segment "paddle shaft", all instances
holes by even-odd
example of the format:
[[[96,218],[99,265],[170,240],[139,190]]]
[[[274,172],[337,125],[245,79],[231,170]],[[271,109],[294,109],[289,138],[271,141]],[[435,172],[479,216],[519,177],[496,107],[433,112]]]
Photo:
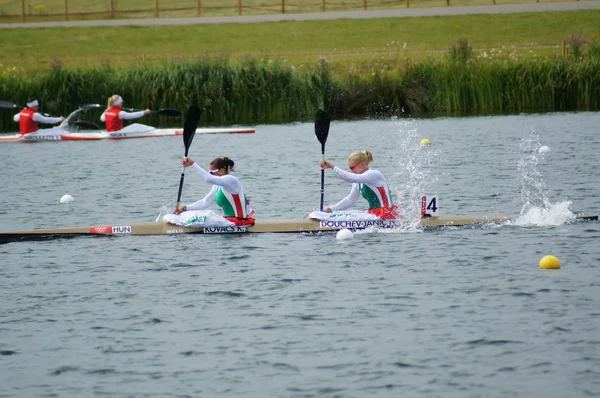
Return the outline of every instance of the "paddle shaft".
[[[324,162],[325,146],[327,139],[329,131],[330,121],[330,117],[328,113],[322,110],[318,110],[315,119],[315,133],[318,140],[321,144],[321,162]],[[321,178],[320,201],[320,210],[323,211],[324,203],[324,189],[325,171],[323,168],[321,171]]]
[[[167,109],[152,110],[150,114],[156,114],[168,117],[178,118],[181,117],[181,113],[178,109],[165,108]],[[80,109],[89,110],[87,109],[98,108],[103,107],[103,105],[91,103],[84,103],[79,106]],[[120,108],[124,111],[128,112],[132,112],[143,111],[143,109],[129,108]]]
[[[182,190],[185,176],[185,167],[182,166],[182,169],[181,173],[179,186],[177,198],[177,202],[176,207],[179,207],[180,202],[182,194]],[[184,157],[187,158],[188,154],[188,147],[185,148],[185,153]]]
[[[21,106],[11,101],[5,100],[0,100],[0,107],[8,109],[24,109],[28,107],[26,106]],[[46,117],[55,117],[46,113],[40,112],[36,112]]]
[[[160,115],[167,117],[170,117],[177,118],[181,117],[181,112],[175,109],[160,109],[158,110],[151,110],[151,114],[155,114]],[[142,111],[144,110],[132,108],[123,108],[121,109],[125,111],[132,112]]]
[[[183,139],[185,151],[184,153],[184,157],[186,160],[188,156],[188,152],[195,134],[199,122],[200,116],[200,109],[195,105],[190,105],[186,112],[186,116],[184,124]],[[184,180],[185,176],[185,167],[182,167],[179,187],[178,191],[176,207],[178,208],[181,200],[182,190]]]
[[[323,168],[321,171],[321,177],[320,198],[320,210],[323,211],[324,205],[324,189],[325,175],[325,171]],[[322,163],[325,159],[324,157],[325,151],[325,146],[326,145],[322,144],[322,154],[321,159]]]

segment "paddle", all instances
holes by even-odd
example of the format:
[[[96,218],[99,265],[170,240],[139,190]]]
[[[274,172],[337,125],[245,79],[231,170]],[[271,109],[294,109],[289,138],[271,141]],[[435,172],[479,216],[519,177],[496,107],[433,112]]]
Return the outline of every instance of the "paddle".
[[[325,146],[328,135],[330,124],[330,115],[326,112],[322,110],[318,110],[316,115],[315,122],[315,133],[318,140],[321,144],[321,154],[322,152],[321,160],[324,161]],[[320,210],[323,211],[324,201],[324,185],[325,171],[321,169],[321,180],[320,203]]]
[[[17,105],[17,104],[11,101],[3,99],[0,99],[0,107],[5,108],[25,108],[25,107]]]
[[[98,108],[103,107],[103,105],[94,103],[85,103],[79,105],[79,109],[86,110],[94,108]]]
[[[184,123],[183,137],[183,141],[185,150],[184,157],[187,158],[188,154],[189,148],[194,137],[199,123],[200,115],[200,110],[197,105],[193,104],[188,107]],[[176,208],[179,208],[182,193],[182,189],[185,175],[184,172],[185,168],[183,166],[182,169],[179,186],[177,198]]]
[[[167,117],[176,118],[180,118],[182,114],[179,110],[170,108],[165,108],[167,109],[163,109],[152,111],[151,110],[151,114],[156,114],[161,115]],[[138,111],[138,110],[130,108],[127,108],[128,111]]]
[[[21,106],[11,101],[3,99],[0,99],[0,108],[4,108],[13,109],[13,108],[22,109],[26,108],[26,106]],[[46,117],[53,117],[46,113],[39,112],[37,112]]]
[[[181,112],[177,109],[170,108],[161,109],[152,111],[151,110],[151,114],[156,114],[161,115],[166,117],[179,118],[181,117]],[[93,103],[84,103],[78,107],[85,110],[93,108],[103,107],[102,105]],[[122,108],[122,110],[129,112],[137,111],[141,111],[141,109],[129,108]]]
[[[102,130],[102,127],[95,123],[83,120],[78,120],[76,121],[71,122],[68,124],[73,124],[84,130]]]

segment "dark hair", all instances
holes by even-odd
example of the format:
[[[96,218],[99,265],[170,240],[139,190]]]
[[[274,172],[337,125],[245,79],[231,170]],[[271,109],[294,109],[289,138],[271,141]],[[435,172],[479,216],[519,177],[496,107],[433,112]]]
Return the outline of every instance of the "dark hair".
[[[213,167],[218,170],[220,169],[224,169],[228,172],[230,171],[234,171],[234,161],[230,159],[227,157],[223,157],[221,158],[215,158],[215,159],[211,161],[210,166]]]

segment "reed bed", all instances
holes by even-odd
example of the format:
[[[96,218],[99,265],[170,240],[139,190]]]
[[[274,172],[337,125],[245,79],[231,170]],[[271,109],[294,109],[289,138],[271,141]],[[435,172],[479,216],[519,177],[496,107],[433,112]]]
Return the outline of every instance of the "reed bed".
[[[156,109],[168,107],[184,110],[193,102],[200,104],[203,124],[273,123],[311,120],[318,108],[325,108],[337,118],[362,117],[494,114],[524,112],[577,111],[600,110],[600,61],[593,58],[570,59],[556,58],[543,60],[489,61],[471,59],[466,62],[450,62],[432,61],[415,64],[408,61],[394,69],[366,74],[362,73],[333,74],[329,62],[323,59],[311,69],[299,71],[292,66],[275,61],[258,58],[249,58],[233,64],[226,58],[152,64],[140,64],[133,68],[113,68],[107,65],[93,69],[64,69],[61,64],[54,65],[44,74],[31,77],[16,74],[0,76],[0,96],[22,104],[33,97],[41,101],[43,111],[56,115],[67,115],[81,103],[88,102],[104,103],[110,95],[118,93],[126,100],[126,106]],[[4,132],[17,130],[11,111],[1,110],[1,128]],[[160,119],[152,119],[148,123],[161,123]],[[89,114],[92,121],[97,115]]]

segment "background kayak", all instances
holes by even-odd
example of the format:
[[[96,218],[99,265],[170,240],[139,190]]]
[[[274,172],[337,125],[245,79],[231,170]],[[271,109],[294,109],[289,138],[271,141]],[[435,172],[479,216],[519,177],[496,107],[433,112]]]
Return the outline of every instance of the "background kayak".
[[[0,136],[0,142],[13,142],[17,141],[28,142],[51,141],[81,141],[113,139],[149,138],[154,137],[175,136],[183,134],[183,130],[174,128],[168,129],[157,129],[151,126],[135,123],[121,130],[109,133],[105,131],[89,130],[91,131],[70,132],[58,127],[50,129],[46,129],[23,136],[19,134],[15,134]],[[255,133],[255,129],[246,127],[232,128],[198,128],[195,134],[250,134]]]

